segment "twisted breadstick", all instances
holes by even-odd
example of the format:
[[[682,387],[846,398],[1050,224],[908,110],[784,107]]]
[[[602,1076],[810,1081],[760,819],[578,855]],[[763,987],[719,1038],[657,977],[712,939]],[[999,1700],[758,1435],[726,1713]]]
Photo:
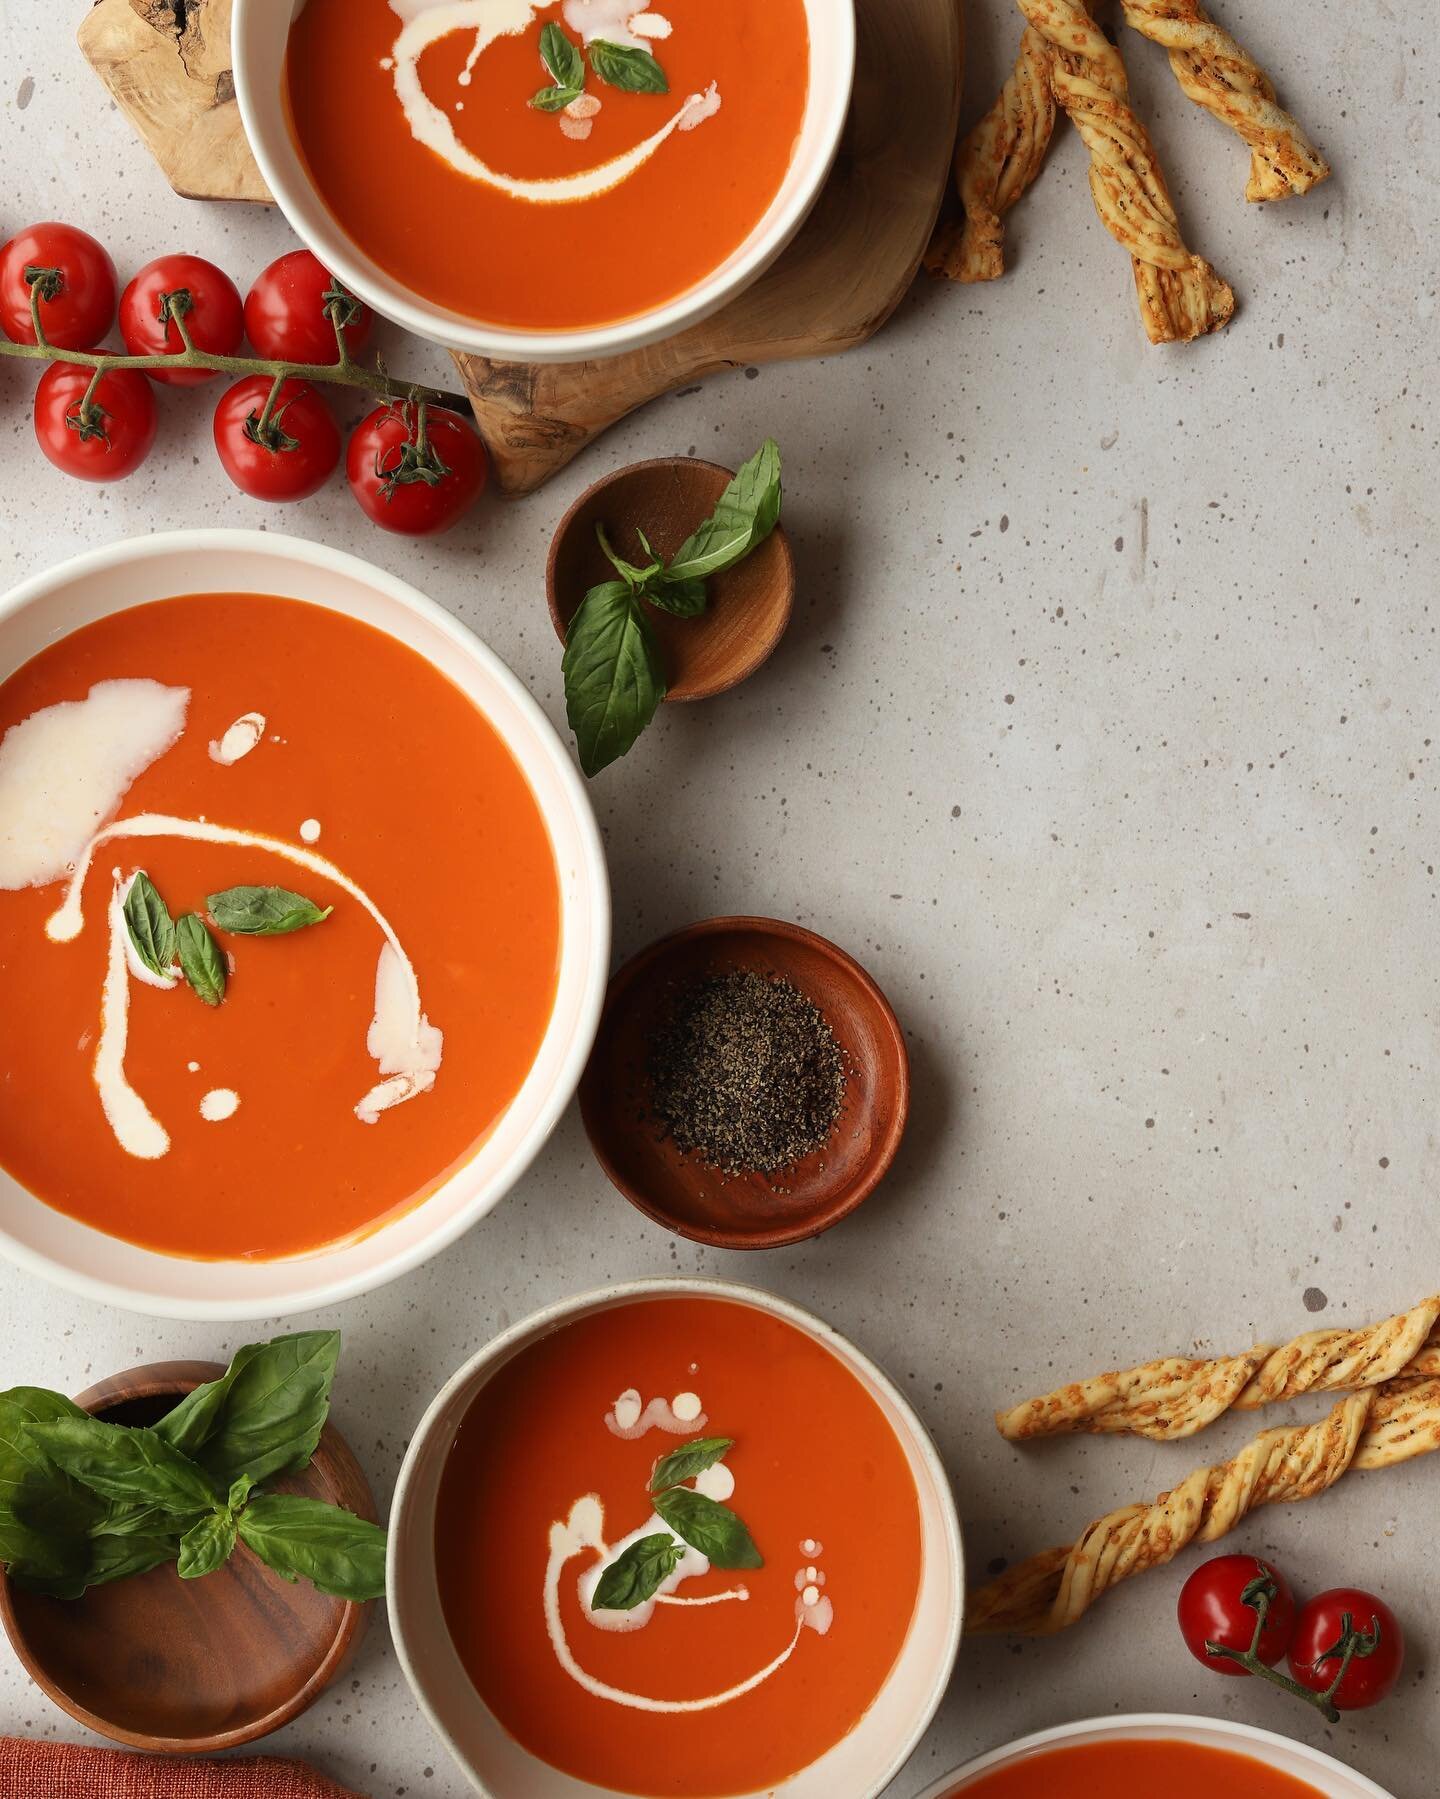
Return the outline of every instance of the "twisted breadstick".
[[[1440,1448],[1440,1379],[1427,1379],[1367,1390],[1341,1400],[1325,1419],[1313,1425],[1266,1430],[1229,1462],[1198,1470],[1152,1504],[1123,1507],[1092,1523],[1072,1546],[1044,1551],[1002,1574],[969,1598],[966,1631],[983,1634],[1050,1635],[1072,1624],[1110,1587],[1149,1568],[1166,1563],[1192,1542],[1210,1543],[1230,1532],[1248,1512],[1262,1505],[1303,1500],[1326,1490],[1350,1468],[1379,1468]]]
[[[1400,1314],[1359,1330],[1329,1329],[1304,1334],[1279,1347],[1262,1346],[1237,1355],[1213,1359],[1166,1358],[1068,1385],[995,1415],[1000,1433],[1012,1441],[1073,1432],[1126,1433],[1162,1440],[1182,1438],[1202,1430],[1227,1409],[1252,1410],[1310,1392],[1348,1391],[1381,1385],[1399,1376],[1440,1375],[1440,1294]]]
[[[1104,226],[1131,254],[1143,323],[1151,342],[1187,340],[1222,327],[1234,313],[1234,293],[1206,262],[1187,249],[1148,134],[1129,105],[1128,82],[1121,56],[1090,17],[1082,0],[1017,0],[1027,20],[1053,46],[1052,86],[1056,99],[1076,125],[1091,155],[1091,194]]]
[[[1211,21],[1199,0],[1122,0],[1126,23],[1167,50],[1172,70],[1186,96],[1232,128],[1252,148],[1251,171],[1245,198],[1263,202],[1305,192],[1330,175],[1329,166],[1294,118],[1278,105],[1272,82],[1234,38]]]
[[[947,224],[937,234],[925,259],[928,270],[965,283],[997,279],[1004,271],[1002,218],[1039,174],[1055,126],[1056,106],[1051,84],[1052,47],[1040,33],[1027,26],[1013,68],[994,104],[958,146],[955,161],[956,184],[964,211],[963,227]]]

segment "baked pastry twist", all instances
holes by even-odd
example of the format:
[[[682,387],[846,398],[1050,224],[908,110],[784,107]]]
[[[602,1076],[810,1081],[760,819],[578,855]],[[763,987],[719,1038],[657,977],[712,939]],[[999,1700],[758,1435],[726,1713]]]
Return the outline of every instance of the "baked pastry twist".
[[[1074,123],[1090,153],[1090,186],[1096,208],[1107,229],[1131,254],[1143,324],[1151,342],[1187,340],[1222,327],[1233,314],[1235,302],[1230,286],[1186,246],[1149,135],[1131,108],[1124,62],[1079,0],[1017,0],[1027,20],[1053,47],[1052,84],[1055,97]]]
[[[955,158],[955,177],[964,213],[963,224],[947,223],[937,234],[926,256],[927,270],[963,282],[996,280],[1004,271],[1002,218],[1038,176],[1056,124],[1056,104],[1051,83],[1053,51],[1046,37],[1027,26],[1012,70],[992,107],[960,143]]]
[[[1400,1314],[1359,1330],[1328,1329],[1306,1333],[1279,1347],[1262,1346],[1236,1355],[1212,1359],[1163,1358],[1128,1370],[1106,1373],[1053,1391],[995,1415],[1000,1433],[1012,1441],[1073,1432],[1126,1433],[1161,1440],[1181,1439],[1204,1428],[1228,1409],[1251,1410],[1311,1392],[1351,1391],[1380,1385],[1403,1375],[1440,1375],[1440,1294]]]
[[[1351,1466],[1378,1469],[1440,1447],[1440,1379],[1403,1380],[1344,1398],[1319,1423],[1266,1430],[1230,1461],[1197,1470],[1150,1505],[1128,1505],[1092,1523],[1071,1546],[1048,1550],[1013,1567],[969,1597],[966,1631],[981,1634],[1050,1635],[1075,1622],[1110,1586],[1169,1561],[1192,1542],[1210,1543],[1225,1535],[1258,1506],[1308,1499],[1332,1486]]]
[[[1294,118],[1278,105],[1272,82],[1236,40],[1211,20],[1199,0],[1122,0],[1126,23],[1167,50],[1172,70],[1186,96],[1232,128],[1250,147],[1252,155],[1246,198],[1251,201],[1267,201],[1305,192],[1330,175],[1329,166]]]

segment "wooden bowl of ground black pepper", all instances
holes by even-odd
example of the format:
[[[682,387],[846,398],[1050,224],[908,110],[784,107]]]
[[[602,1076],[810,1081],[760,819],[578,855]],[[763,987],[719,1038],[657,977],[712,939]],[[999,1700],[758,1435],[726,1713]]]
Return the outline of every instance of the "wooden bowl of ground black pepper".
[[[908,1059],[899,1022],[873,979],[840,948],[798,925],[761,918],[708,919],[658,941],[628,962],[610,983],[597,1041],[579,1090],[582,1116],[594,1152],[613,1184],[649,1218],[687,1238],[730,1249],[775,1248],[819,1235],[857,1208],[883,1178],[898,1149],[908,1110]]]

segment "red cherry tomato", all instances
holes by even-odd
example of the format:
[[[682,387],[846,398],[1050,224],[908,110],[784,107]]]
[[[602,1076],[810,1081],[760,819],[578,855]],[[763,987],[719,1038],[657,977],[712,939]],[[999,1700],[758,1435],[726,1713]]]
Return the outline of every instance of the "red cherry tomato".
[[[224,271],[202,258],[184,254],[161,257],[147,264],[131,279],[120,300],[120,328],[128,352],[139,355],[180,352],[185,346],[173,317],[161,318],[162,297],[184,289],[190,297],[184,320],[195,346],[214,354],[229,355],[238,351],[244,332],[243,310],[239,292]],[[150,370],[151,378],[179,386],[198,385],[216,377],[212,371],[194,369]]]
[[[408,535],[429,535],[449,529],[468,511],[487,483],[488,465],[483,446],[474,428],[456,412],[431,405],[424,406],[424,444],[421,440],[421,408],[414,403],[382,405],[363,419],[352,434],[347,451],[346,473],[351,490],[367,517],[387,530]]]
[[[57,275],[40,281],[40,319],[48,341],[60,348],[83,349],[100,342],[114,320],[117,286],[115,267],[107,251],[91,235],[66,224],[48,221],[20,231],[0,249],[0,327],[13,342],[35,344],[27,268],[58,271]]]
[[[322,396],[306,382],[286,381],[266,423],[261,425],[273,382],[270,376],[256,375],[239,380],[220,397],[214,416],[214,440],[221,463],[234,484],[246,495],[272,502],[297,501],[317,491],[329,478],[340,458],[340,433]]]
[[[283,255],[264,269],[249,290],[244,303],[245,332],[258,356],[307,364],[329,364],[339,361],[335,331],[327,306],[331,295],[338,291],[330,274],[312,253],[302,248]],[[347,349],[353,357],[363,349],[373,333],[374,319],[370,309],[347,293],[344,304],[354,315],[343,328]]]
[[[37,387],[34,405],[35,433],[41,450],[52,464],[71,476],[100,483],[128,476],[144,460],[153,443],[156,431],[156,406],[153,391],[142,375],[133,371],[111,370],[103,376],[87,408],[84,400],[95,371],[82,365],[55,362],[46,369]]]
[[[1258,1656],[1267,1666],[1278,1662],[1289,1645],[1295,1618],[1295,1604],[1288,1583],[1274,1566],[1251,1555],[1231,1554],[1210,1559],[1191,1574],[1181,1590],[1177,1607],[1180,1630],[1191,1653],[1208,1667],[1221,1674],[1248,1677],[1250,1671],[1229,1658],[1208,1653],[1207,1642],[1238,1651],[1250,1650],[1259,1614],[1257,1603],[1267,1585],[1273,1587],[1258,1647]]]
[[[1404,1638],[1398,1621],[1388,1605],[1373,1595],[1360,1589],[1338,1588],[1323,1593],[1308,1601],[1299,1614],[1290,1646],[1289,1667],[1294,1680],[1311,1691],[1326,1693],[1340,1676],[1331,1701],[1339,1710],[1362,1709],[1382,1701],[1395,1687],[1404,1664]],[[1355,1652],[1344,1666],[1344,1650],[1347,1640],[1354,1640]]]

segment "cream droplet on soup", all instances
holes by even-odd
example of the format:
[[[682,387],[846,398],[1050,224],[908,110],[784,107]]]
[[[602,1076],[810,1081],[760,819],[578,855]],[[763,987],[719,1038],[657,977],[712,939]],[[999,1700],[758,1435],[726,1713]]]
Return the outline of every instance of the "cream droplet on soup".
[[[233,1089],[223,1088],[216,1088],[208,1091],[201,1099],[199,1108],[202,1118],[210,1122],[219,1122],[232,1117],[238,1109],[240,1103],[238,1094]]]
[[[207,750],[211,759],[224,766],[231,766],[246,756],[260,743],[266,729],[266,718],[258,712],[250,712],[243,715],[227,728],[219,740],[210,740]]]
[[[461,142],[448,115],[426,93],[419,71],[420,60],[430,47],[456,32],[474,31],[474,39],[459,81],[468,87],[471,69],[485,50],[502,37],[518,35],[528,29],[540,9],[539,0],[390,0],[391,9],[405,23],[392,48],[394,89],[412,137],[459,172],[517,199],[543,204],[575,203],[590,199],[622,183],[646,163],[676,130],[690,130],[717,111],[721,101],[714,81],[706,92],[690,94],[659,128],[629,150],[571,176],[522,179],[493,168]],[[596,36],[632,49],[644,46],[627,27],[627,22],[645,10],[619,0],[564,0],[563,17],[587,44]]]
[[[57,881],[73,866],[100,825],[114,813],[135,780],[177,741],[183,730],[191,690],[146,679],[116,679],[94,683],[86,698],[47,706],[10,728],[0,741],[0,889],[13,890]]]
[[[307,818],[299,825],[299,834],[303,842],[307,844],[313,844],[318,841],[321,835],[321,826],[319,820],[312,818]]]

